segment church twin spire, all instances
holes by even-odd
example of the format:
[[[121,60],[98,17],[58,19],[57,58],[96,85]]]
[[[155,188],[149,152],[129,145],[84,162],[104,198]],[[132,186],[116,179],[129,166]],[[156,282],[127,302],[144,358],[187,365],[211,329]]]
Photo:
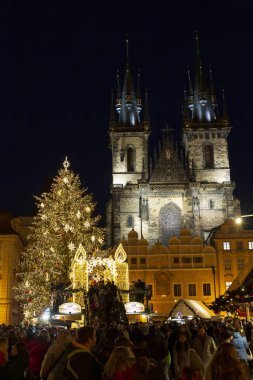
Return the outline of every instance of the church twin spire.
[[[127,36],[126,38],[126,64],[124,76],[123,86],[121,91],[120,78],[119,71],[117,71],[117,82],[116,101],[116,105],[117,117],[115,117],[114,104],[114,100],[112,95],[111,118],[111,125],[115,123],[122,126],[137,127],[141,125],[141,113],[143,109],[142,104],[141,92],[140,85],[140,70],[138,71],[137,80],[137,88],[135,92],[131,69],[129,61],[129,41]],[[147,91],[146,93],[145,105],[144,114],[144,124],[149,126],[149,116],[147,102]]]
[[[218,114],[217,99],[214,90],[213,75],[211,66],[209,66],[209,80],[207,83],[204,67],[200,56],[199,41],[198,33],[196,31],[196,61],[195,68],[194,87],[192,84],[190,69],[188,66],[187,70],[188,84],[188,88],[186,92],[184,97],[183,116],[185,124],[189,124],[190,119],[194,123],[200,124],[214,122],[220,122],[220,117]]]

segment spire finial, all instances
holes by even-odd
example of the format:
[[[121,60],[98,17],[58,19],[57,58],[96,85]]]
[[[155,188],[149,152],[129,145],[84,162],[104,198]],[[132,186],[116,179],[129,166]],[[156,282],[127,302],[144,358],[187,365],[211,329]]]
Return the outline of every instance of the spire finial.
[[[146,87],[145,92],[145,106],[144,117],[144,121],[148,122],[150,121],[149,117],[148,102],[148,91]]]
[[[121,98],[120,82],[120,78],[119,71],[118,69],[116,73],[117,79],[117,99]]]
[[[68,159],[66,155],[64,162],[63,161],[63,165],[65,172],[67,172],[70,166],[70,161],[69,163]]]
[[[112,88],[111,93],[111,111],[110,118],[110,122],[113,123],[115,122],[115,118],[114,105],[114,93]]]
[[[139,67],[138,69],[137,78],[137,89],[136,94],[137,98],[140,98],[141,97],[140,84],[141,71]]]
[[[195,34],[196,44],[196,50],[198,56],[199,54],[199,39],[198,32],[199,31],[195,30]]]
[[[223,118],[227,118],[227,109],[225,97],[225,93],[224,86],[222,87],[222,91],[223,107]]]
[[[126,40],[125,38],[126,46],[126,56],[128,62],[129,56],[129,42],[128,33],[126,33]]]
[[[210,85],[210,89],[211,95],[214,95],[214,87],[213,78],[212,67],[210,63],[209,67],[209,71]]]
[[[189,64],[187,67],[188,83],[188,88],[189,96],[193,96],[193,89],[191,79],[190,68]]]

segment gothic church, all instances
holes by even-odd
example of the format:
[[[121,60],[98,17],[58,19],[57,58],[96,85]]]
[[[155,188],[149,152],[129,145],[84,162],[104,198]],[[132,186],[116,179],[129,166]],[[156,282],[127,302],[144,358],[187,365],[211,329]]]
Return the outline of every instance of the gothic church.
[[[182,228],[189,228],[193,234],[206,238],[211,229],[221,224],[226,220],[240,214],[240,203],[233,195],[235,184],[231,181],[227,139],[231,126],[227,113],[223,91],[223,99],[222,112],[218,113],[217,99],[214,89],[211,69],[207,78],[199,53],[198,36],[196,36],[196,59],[194,81],[188,69],[188,85],[184,95],[182,140],[180,144],[176,144],[169,129],[163,130],[163,143],[159,145],[158,153],[151,157],[148,146],[151,129],[148,110],[147,95],[143,104],[140,92],[139,81],[135,92],[128,53],[122,89],[119,75],[117,75],[117,90],[115,102],[112,96],[112,106],[109,129],[110,143],[112,155],[112,174],[111,197],[107,207],[108,246],[113,246],[121,241],[122,237],[127,237],[129,232],[132,228],[151,245],[160,240],[163,245],[168,245],[168,240],[173,236],[178,236]]]

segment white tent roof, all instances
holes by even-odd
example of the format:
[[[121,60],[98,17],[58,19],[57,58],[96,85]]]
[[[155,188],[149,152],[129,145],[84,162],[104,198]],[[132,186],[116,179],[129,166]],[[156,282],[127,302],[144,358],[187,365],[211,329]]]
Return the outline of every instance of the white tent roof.
[[[211,319],[212,317],[216,317],[215,313],[206,306],[202,301],[198,300],[193,300],[181,299],[176,303],[171,312],[169,316],[171,318],[175,318],[192,317],[199,316],[200,318],[207,319]]]

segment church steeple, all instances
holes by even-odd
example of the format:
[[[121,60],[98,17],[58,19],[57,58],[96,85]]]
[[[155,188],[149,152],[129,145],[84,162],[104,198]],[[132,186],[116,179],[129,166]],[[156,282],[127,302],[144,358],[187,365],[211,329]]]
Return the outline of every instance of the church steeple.
[[[119,123],[124,125],[133,126],[137,126],[140,122],[140,118],[137,103],[136,96],[133,83],[131,70],[129,60],[129,45],[128,47],[129,41],[127,36],[126,38],[126,64],[124,78],[124,82],[121,97],[121,101],[120,108],[118,105],[119,119]]]
[[[195,79],[194,89],[193,110],[193,120],[201,122],[210,122],[215,119],[215,114],[210,101],[210,95],[205,76],[202,61],[200,56],[198,32],[196,30],[196,56]]]

